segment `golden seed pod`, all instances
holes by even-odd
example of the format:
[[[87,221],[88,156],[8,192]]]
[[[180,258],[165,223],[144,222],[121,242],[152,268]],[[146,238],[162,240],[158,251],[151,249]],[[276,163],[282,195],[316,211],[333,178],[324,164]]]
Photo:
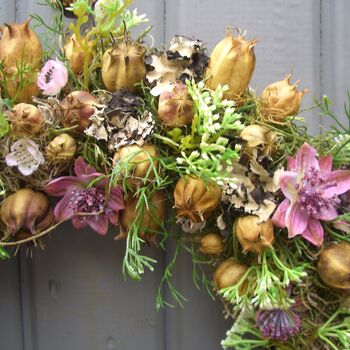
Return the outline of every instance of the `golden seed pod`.
[[[162,92],[159,99],[158,112],[158,117],[161,121],[163,125],[171,128],[184,126],[192,122],[194,115],[193,106],[193,102],[188,92],[187,86],[179,82],[174,85],[173,90],[169,92],[168,91]]]
[[[21,189],[16,192],[5,199],[2,203],[0,210],[0,218],[6,227],[6,235],[15,235],[22,232],[26,233],[35,234],[49,227],[52,223],[54,219],[53,212],[49,204],[48,198],[42,192],[36,192],[30,189]]]
[[[261,254],[266,248],[271,247],[274,241],[274,229],[271,220],[266,220],[268,221],[262,223],[258,223],[259,219],[257,216],[250,215],[243,217],[239,217],[236,223],[236,235],[243,249],[243,253],[250,252]]]
[[[207,87],[214,90],[220,85],[228,85],[229,89],[224,95],[225,98],[230,99],[238,99],[246,90],[254,72],[256,59],[255,57],[254,48],[257,42],[255,39],[248,41],[239,32],[237,37],[234,37],[231,31],[227,30],[226,37],[216,45],[211,55],[208,67],[206,71],[206,78],[208,79],[206,82]]]
[[[165,199],[163,191],[156,191],[151,197],[149,204],[149,208],[143,209],[141,225],[138,230],[138,234],[141,238],[150,243],[156,243],[156,235],[155,231],[157,231],[164,221],[165,215]],[[138,202],[138,198],[131,196],[124,202],[125,208],[119,213],[119,226],[120,232],[116,239],[121,239],[126,237],[128,233],[129,227],[133,224],[135,219],[139,217],[139,209],[136,207]]]
[[[131,178],[131,182],[136,185],[145,180],[146,176],[149,181],[154,177],[154,171],[151,169],[152,165],[151,161],[153,158],[153,164],[154,168],[158,166],[158,160],[154,158],[158,158],[158,153],[156,149],[151,143],[146,143],[140,147],[136,145],[125,146],[121,148],[115,153],[113,158],[115,162],[119,161],[128,163],[128,169],[132,171],[129,174]]]
[[[48,161],[57,163],[64,162],[73,158],[75,154],[77,147],[75,139],[68,134],[64,133],[57,136],[47,145],[46,150],[46,157]]]
[[[271,119],[277,121],[282,121],[287,117],[296,115],[298,112],[300,107],[301,101],[303,95],[309,91],[306,89],[299,91],[297,89],[298,80],[294,85],[290,85],[290,80],[291,74],[289,74],[282,80],[274,83],[266,87],[262,93],[261,97],[262,101],[261,112],[262,116],[267,119]]]
[[[26,66],[28,68],[28,72],[20,72],[20,70],[25,67],[19,68],[15,66],[11,66],[9,67],[5,67],[4,72],[5,74],[3,84],[4,90],[6,90],[10,98],[14,100],[15,103],[32,103],[32,98],[40,94],[40,90],[37,85],[37,81],[39,72],[36,68],[32,70]]]
[[[41,67],[42,55],[42,48],[40,40],[37,34],[29,27],[30,19],[22,23],[5,24],[0,30],[2,34],[0,41],[0,62],[2,63],[4,76],[2,77],[3,89],[7,91],[8,95],[18,103],[23,102],[31,102],[33,96],[38,96],[40,91],[36,83],[38,74]]]
[[[317,266],[317,271],[320,277],[325,284],[330,287],[339,290],[346,291],[350,291],[350,244],[345,242],[335,244],[331,244],[324,248],[319,256]]]
[[[29,27],[30,19],[28,19],[22,23],[5,24],[1,29],[2,36],[0,40],[0,60],[5,67],[19,67],[24,63],[33,68],[41,68],[42,52],[42,48],[40,40],[37,34]]]
[[[36,106],[30,104],[24,103],[20,103],[15,105],[12,110],[8,113],[8,117],[11,123],[11,128],[13,132],[17,137],[21,137],[32,136],[38,134],[42,129],[45,123],[44,117],[40,111]]]
[[[61,112],[59,117],[64,127],[68,128],[76,126],[75,131],[82,133],[84,132],[84,130],[90,126],[91,122],[90,117],[95,113],[94,105],[98,105],[99,103],[96,97],[85,91],[74,91],[65,97],[60,103]]]
[[[80,46],[76,38],[75,33],[71,36],[67,37],[67,39],[64,48],[64,54],[67,59],[69,66],[74,74],[80,74],[83,72],[85,59],[85,52]]]
[[[135,84],[144,80],[146,75],[146,69],[144,60],[145,50],[141,45],[124,42],[119,45],[107,50],[103,55],[102,64],[102,76],[103,82],[108,91],[115,92],[124,89],[126,89],[131,92],[137,91]]]
[[[231,259],[227,259],[220,264],[216,269],[214,275],[214,282],[218,290],[232,286],[236,285],[241,279],[244,275],[248,269],[247,265],[237,262]],[[243,291],[245,287],[245,283],[244,282],[240,290]]]
[[[177,211],[177,218],[188,218],[194,223],[206,220],[219,204],[221,196],[221,190],[219,186],[212,182],[205,182],[200,178],[193,176],[188,176],[186,175],[179,180],[176,185],[174,191],[175,207]]]
[[[275,148],[276,136],[271,130],[266,127],[257,124],[253,124],[245,127],[241,132],[240,136],[246,143],[244,146],[244,150],[249,154],[253,154],[255,149],[260,149],[264,155],[268,156],[272,154]]]
[[[219,234],[213,233],[208,233],[201,238],[199,252],[206,255],[217,255],[221,254],[224,248],[223,244],[223,240],[221,236]]]

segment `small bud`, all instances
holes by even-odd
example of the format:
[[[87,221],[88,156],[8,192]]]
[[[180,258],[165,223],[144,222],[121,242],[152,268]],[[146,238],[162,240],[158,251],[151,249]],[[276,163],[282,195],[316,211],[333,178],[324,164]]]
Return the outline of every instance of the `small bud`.
[[[229,90],[224,93],[224,98],[231,99],[238,99],[246,90],[253,74],[256,60],[254,50],[257,40],[254,39],[250,41],[245,40],[239,31],[238,36],[234,37],[231,31],[227,30],[227,35],[222,41],[218,43],[211,54],[208,68],[206,72],[206,78],[208,79],[206,82],[207,87],[214,90],[220,85],[228,85]]]
[[[236,285],[241,279],[244,275],[248,269],[247,265],[237,262],[231,259],[227,259],[220,264],[216,269],[214,275],[214,281],[216,286],[218,290],[232,286]],[[241,291],[243,292],[245,286],[245,282],[243,282]]]
[[[174,85],[174,86],[172,91],[168,92],[169,91],[162,92],[159,99],[158,112],[158,116],[162,123],[164,125],[172,128],[184,126],[192,122],[194,116],[193,107],[193,102],[188,93],[187,86],[179,82]]]
[[[290,80],[291,74],[289,74],[282,80],[274,83],[266,87],[263,92],[261,96],[262,100],[261,113],[263,117],[267,119],[271,119],[277,121],[281,121],[289,116],[293,116],[297,114],[299,110],[302,96],[309,91],[307,89],[300,91],[297,90],[298,81],[293,85],[290,84]]]
[[[318,259],[317,267],[317,271],[320,277],[325,284],[330,287],[336,289],[344,291],[350,291],[350,244],[345,242],[340,243],[328,245],[325,249],[323,249]]]
[[[73,158],[77,148],[76,141],[69,134],[64,133],[57,136],[50,142],[46,148],[46,156],[48,161],[55,162],[64,162]]]
[[[259,219],[258,217],[253,215],[243,217],[239,217],[236,223],[236,235],[243,249],[243,253],[250,252],[254,252],[259,254],[263,252],[266,248],[271,247],[274,241],[274,231],[272,221],[268,220],[262,223],[258,223]]]
[[[213,182],[205,182],[200,178],[192,176],[183,176],[177,183],[174,191],[175,207],[177,211],[177,217],[190,219],[194,223],[206,220],[219,204],[221,196],[221,188]]]
[[[199,252],[206,255],[220,255],[223,250],[223,241],[222,237],[218,234],[214,233],[208,233],[201,238]]]

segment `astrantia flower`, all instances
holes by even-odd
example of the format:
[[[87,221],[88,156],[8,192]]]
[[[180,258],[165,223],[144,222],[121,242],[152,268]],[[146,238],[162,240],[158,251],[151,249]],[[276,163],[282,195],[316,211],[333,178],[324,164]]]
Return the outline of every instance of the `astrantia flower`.
[[[40,151],[39,147],[33,140],[29,139],[22,139],[15,142],[11,147],[11,151],[5,158],[6,164],[9,166],[17,166],[18,170],[25,176],[28,176],[35,172],[37,169],[45,160],[43,155]]]
[[[280,187],[286,199],[280,204],[272,219],[275,225],[281,227],[287,227],[290,238],[297,235],[301,235],[315,245],[318,246],[322,245],[324,232],[320,220],[328,221],[333,220],[338,216],[337,208],[340,203],[339,195],[344,193],[350,189],[350,170],[338,170],[332,171],[332,156],[321,157],[318,161],[316,157],[316,150],[305,142],[298,152],[295,159],[290,157],[288,160],[288,171],[281,172],[279,180]]]
[[[61,90],[68,82],[68,71],[64,64],[60,61],[56,59],[57,60],[50,60],[46,62],[39,75],[37,83],[38,87],[41,89],[43,94],[52,96],[58,94]]]
[[[280,341],[285,342],[288,338],[293,336],[297,334],[300,330],[301,322],[299,315],[291,309],[286,310],[278,309],[273,309],[271,310],[261,310],[257,312],[256,320],[256,324],[262,333],[264,337],[271,339]]]
[[[59,221],[71,219],[73,225],[77,230],[88,225],[99,234],[104,235],[107,233],[109,220],[115,226],[118,221],[118,214],[120,210],[124,209],[123,195],[120,186],[113,187],[107,192],[109,185],[106,179],[92,167],[87,164],[81,156],[75,161],[74,170],[76,176],[61,177],[51,181],[46,186],[44,191],[53,196],[63,197],[57,204],[54,210],[56,220]]]

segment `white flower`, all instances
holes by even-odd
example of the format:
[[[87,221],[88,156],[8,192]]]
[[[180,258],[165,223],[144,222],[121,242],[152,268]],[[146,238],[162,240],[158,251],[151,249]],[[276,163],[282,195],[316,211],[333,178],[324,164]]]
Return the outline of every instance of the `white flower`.
[[[11,152],[6,156],[5,161],[8,166],[17,166],[18,170],[25,176],[32,175],[37,169],[45,160],[43,154],[40,152],[39,147],[33,140],[29,139],[22,139],[15,142],[11,147]]]

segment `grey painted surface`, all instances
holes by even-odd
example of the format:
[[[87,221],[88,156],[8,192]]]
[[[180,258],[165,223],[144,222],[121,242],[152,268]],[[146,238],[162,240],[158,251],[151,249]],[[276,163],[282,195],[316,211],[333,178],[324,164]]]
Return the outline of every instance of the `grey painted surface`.
[[[123,244],[112,239],[112,234],[104,238],[86,230],[75,232],[68,223],[50,238],[45,240],[47,247],[44,251],[36,250],[32,259],[26,257],[23,251],[20,256],[0,264],[1,287],[0,292],[0,314],[2,318],[0,330],[0,350],[60,350],[81,349],[87,350],[114,349],[133,350],[141,347],[145,350],[186,350],[196,348],[204,350],[219,349],[219,342],[229,325],[223,320],[221,304],[211,301],[205,293],[197,291],[192,284],[191,272],[192,266],[188,256],[182,254],[174,274],[175,284],[190,301],[184,309],[176,308],[157,313],[154,307],[155,296],[162,269],[171,256],[153,248],[145,247],[145,253],[149,253],[160,261],[154,273],[148,272],[141,283],[124,280],[120,269],[123,252]],[[334,110],[341,115],[346,90],[350,88],[350,70],[346,68],[350,58],[350,26],[346,23],[350,13],[350,3],[346,0],[271,0],[267,1],[251,0],[146,0],[139,0],[134,2],[140,13],[146,12],[155,28],[153,33],[157,44],[170,39],[175,34],[183,34],[196,37],[206,41],[210,50],[224,35],[226,25],[238,26],[248,30],[247,37],[257,37],[261,40],[256,47],[257,63],[252,85],[259,92],[269,83],[283,78],[286,73],[292,70],[294,80],[301,79],[300,88],[309,88],[311,92],[304,102],[304,106],[311,106],[313,96],[319,97],[326,92],[335,102]],[[34,0],[0,0],[0,22],[25,19],[32,11],[38,12],[46,18],[51,17],[46,8],[39,7]],[[313,132],[318,132],[320,120],[316,112],[305,112],[305,116],[310,122]]]

